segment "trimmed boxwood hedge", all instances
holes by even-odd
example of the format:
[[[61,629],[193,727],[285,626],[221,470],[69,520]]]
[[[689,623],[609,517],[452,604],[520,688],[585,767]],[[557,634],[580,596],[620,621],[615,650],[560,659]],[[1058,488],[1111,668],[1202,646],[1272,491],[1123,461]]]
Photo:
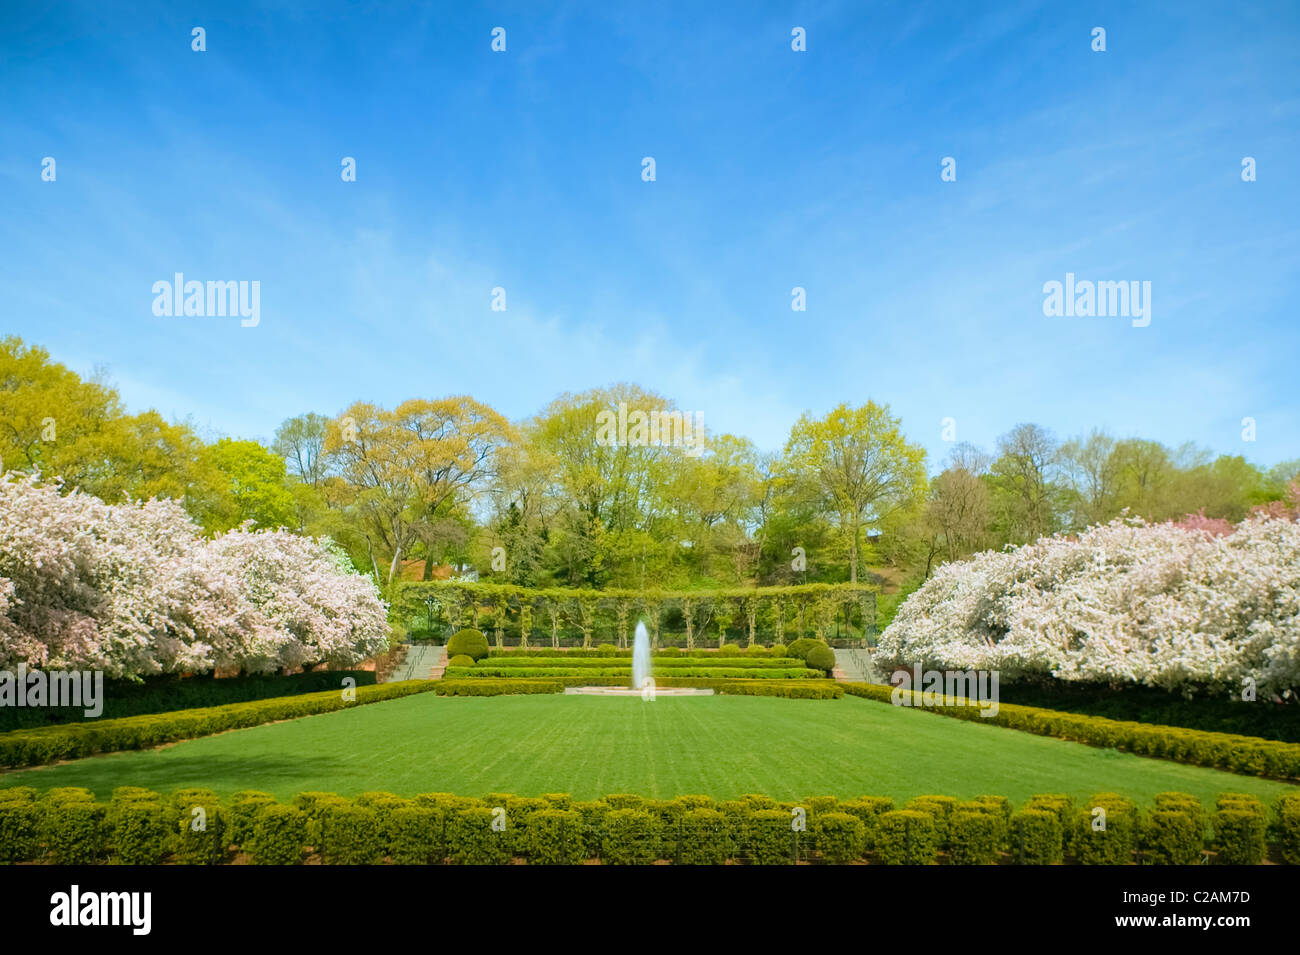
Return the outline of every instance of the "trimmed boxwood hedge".
[[[919,691],[903,691],[912,693],[919,709],[934,714],[975,721],[1088,744],[1243,774],[1284,779],[1300,778],[1300,745],[1231,734],[1129,722],[1003,703],[992,717],[981,716],[985,710],[962,699],[943,697],[943,705],[921,707]],[[845,683],[844,689],[847,694],[879,702],[892,703],[893,687],[875,684]]]
[[[564,793],[531,798],[494,793],[483,799],[431,792],[408,798],[384,792],[364,793],[350,800],[331,793],[304,792],[285,805],[262,792],[243,791],[222,802],[200,790],[181,790],[167,796],[135,787],[120,787],[106,804],[85,789],[64,787],[39,795],[30,786],[0,790],[0,862],[219,864],[244,853],[256,864],[295,865],[314,853],[326,864],[504,864],[521,859],[536,864],[580,864],[595,858],[609,864],[646,864],[660,860],[686,864],[788,864],[796,858],[830,864],[1018,863],[1023,864],[1192,864],[1207,850],[1199,804],[1186,794],[1165,792],[1146,813],[1130,800],[1112,793],[1096,794],[1077,808],[1068,798],[1049,794],[1033,797],[1015,813],[1005,797],[985,796],[963,802],[941,794],[919,797],[898,811],[887,797],[810,797],[793,804],[756,793],[721,802],[702,795],[650,800],[637,794],[612,794],[600,800],[574,801]],[[1209,847],[1219,863],[1253,864],[1271,860],[1300,865],[1300,795],[1284,794],[1271,810],[1254,797],[1227,793],[1218,798]],[[1106,830],[1093,829],[1093,807],[1106,809]],[[193,828],[191,810],[196,805],[205,809],[206,827]],[[1063,817],[1074,830],[1067,851]],[[795,831],[799,818],[807,818],[807,831]]]
[[[0,735],[0,767],[13,768],[47,763],[102,753],[148,748],[168,743],[276,721],[329,712],[354,706],[384,701],[431,690],[437,682],[417,680],[356,687],[354,700],[345,699],[342,691],[330,691],[198,709],[17,731]]]

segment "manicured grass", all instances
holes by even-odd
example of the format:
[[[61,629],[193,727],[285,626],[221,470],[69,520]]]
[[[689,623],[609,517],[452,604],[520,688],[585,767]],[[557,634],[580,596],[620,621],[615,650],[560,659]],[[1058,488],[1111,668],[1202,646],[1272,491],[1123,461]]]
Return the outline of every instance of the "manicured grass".
[[[224,795],[243,788],[264,789],[284,799],[300,791],[322,790],[351,795],[374,789],[406,794],[440,790],[475,796],[494,791],[530,795],[563,791],[584,799],[622,791],[660,798],[697,792],[724,799],[753,792],[790,800],[812,795],[883,795],[901,799],[932,792],[967,798],[986,793],[1005,795],[1018,802],[1036,793],[1065,792],[1081,798],[1098,791],[1116,791],[1146,803],[1159,791],[1192,792],[1208,804],[1219,791],[1248,792],[1268,800],[1294,786],[1135,756],[852,698],[830,702],[747,697],[661,698],[650,704],[639,699],[572,696],[453,698],[424,694],[335,713],[241,730],[154,750],[89,758],[61,766],[12,772],[0,777],[0,785],[85,786],[106,798],[115,786],[136,785],[159,790],[205,785]]]

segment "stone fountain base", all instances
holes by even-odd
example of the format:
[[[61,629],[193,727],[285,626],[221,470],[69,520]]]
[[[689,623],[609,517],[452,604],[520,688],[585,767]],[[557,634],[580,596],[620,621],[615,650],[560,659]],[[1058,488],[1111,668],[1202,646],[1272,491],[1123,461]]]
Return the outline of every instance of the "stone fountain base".
[[[587,686],[583,687],[567,687],[564,691],[565,695],[584,695],[638,697],[642,695],[642,691],[626,687],[596,686]],[[714,695],[714,690],[710,688],[682,687],[655,687],[654,692],[655,697],[674,696],[709,696]]]

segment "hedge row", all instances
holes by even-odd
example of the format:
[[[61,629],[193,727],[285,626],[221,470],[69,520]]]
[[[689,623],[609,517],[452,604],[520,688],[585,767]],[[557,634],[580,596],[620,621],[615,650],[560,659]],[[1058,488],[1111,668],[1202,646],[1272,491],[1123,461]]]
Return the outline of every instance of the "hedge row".
[[[693,687],[711,689],[722,695],[745,695],[817,700],[842,699],[844,692],[840,684],[826,680],[776,681],[749,681],[656,678],[656,687]],[[433,683],[433,692],[443,696],[489,696],[563,693],[566,686],[629,686],[629,680],[608,678],[601,679],[571,678],[526,680],[516,679],[495,680],[489,679],[444,679]]]
[[[897,808],[891,798],[812,797],[793,804],[754,794],[723,802],[697,795],[662,801],[624,793],[592,801],[576,801],[566,794],[525,797],[494,793],[478,799],[436,792],[405,798],[378,791],[349,800],[331,793],[304,792],[285,805],[263,792],[243,791],[222,802],[208,789],[183,789],[168,796],[133,787],[118,788],[108,803],[97,802],[87,789],[55,788],[39,797],[29,786],[0,791],[0,862],[157,864],[169,860],[188,865],[237,861],[281,865],[298,864],[314,853],[327,864],[505,864],[520,858],[535,864],[579,864],[595,858],[606,864],[647,864],[662,860],[683,864],[787,864],[793,862],[908,864],[1160,864],[1300,862],[1300,793],[1281,796],[1272,812],[1254,797],[1223,793],[1210,814],[1190,794],[1161,793],[1147,810],[1116,794],[1097,794],[1078,807],[1068,795],[1033,796],[1017,812],[1004,796],[983,796],[964,801],[948,796],[921,796]]]
[[[757,659],[729,656],[706,658],[695,655],[688,657],[652,657],[652,667],[657,670],[673,670],[695,667],[705,667],[713,669],[777,669],[804,668],[804,660],[788,657]],[[631,668],[630,657],[591,656],[570,658],[556,655],[534,656],[530,655],[525,657],[507,657],[491,656],[478,662],[477,666],[512,670],[521,668],[544,667],[583,668]]]
[[[689,650],[673,646],[662,647],[652,650],[652,659],[658,662],[663,660],[704,659],[715,661],[769,659],[789,659],[785,644],[777,644],[771,647],[757,645],[742,647],[731,643],[719,648],[704,648]],[[564,660],[583,659],[630,659],[635,651],[631,649],[620,649],[611,644],[603,644],[591,648],[514,647],[490,648],[488,656],[493,663],[506,660],[528,660],[542,658],[551,658]]]
[[[435,685],[428,681],[403,681],[355,688],[355,700],[345,700],[342,689],[317,693],[232,704],[221,706],[17,731],[0,736],[0,766],[8,768],[34,765],[104,753],[153,747],[163,744],[276,721],[329,712],[354,706],[383,701],[431,690]]]
[[[86,717],[82,706],[0,707],[0,732],[65,724],[93,719],[114,719],[194,708],[214,706],[330,690],[341,685],[342,678],[352,678],[358,686],[376,684],[375,671],[353,670],[331,670],[282,675],[260,674],[217,678],[209,674],[184,677],[174,674],[146,678],[141,682],[122,680],[104,680],[103,711],[98,717]]]
[[[496,667],[481,663],[473,666],[448,666],[444,674],[448,679],[492,678],[605,677],[619,677],[630,679],[633,670],[630,666],[611,666],[594,668],[554,666]],[[800,667],[762,669],[741,667],[676,667],[671,670],[673,676],[712,679],[741,679],[785,680],[819,678],[825,676],[823,671]]]
[[[942,705],[921,706],[922,694],[918,691],[902,691],[910,694],[917,708],[936,714],[990,724],[1130,752],[1136,755],[1156,757],[1248,775],[1287,779],[1300,778],[1300,745],[1216,732],[1112,720],[1105,718],[1009,704],[1000,704],[997,713],[989,718],[982,715],[986,710],[962,698],[942,697]],[[895,689],[884,685],[852,683],[844,684],[847,694],[891,704]]]

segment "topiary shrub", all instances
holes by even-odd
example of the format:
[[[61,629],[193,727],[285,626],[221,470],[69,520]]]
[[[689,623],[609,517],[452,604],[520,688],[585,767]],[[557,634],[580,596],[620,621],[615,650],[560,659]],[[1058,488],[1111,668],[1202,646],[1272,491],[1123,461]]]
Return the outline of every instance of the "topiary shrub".
[[[1139,836],[1140,816],[1132,802],[1112,794],[1102,794],[1091,797],[1089,808],[1078,810],[1070,840],[1071,851],[1079,865],[1126,865],[1132,863]],[[1095,813],[1098,808],[1104,810],[1104,814]]]
[[[829,648],[828,644],[819,639],[811,638],[799,638],[790,643],[785,649],[784,656],[801,660],[806,662],[808,653],[819,647]]]
[[[876,858],[880,863],[888,865],[927,865],[934,862],[939,846],[933,815],[910,808],[882,813],[877,821],[874,850]]]
[[[675,646],[669,646],[658,649],[653,656],[674,658],[683,656],[681,649]]]
[[[1291,802],[1283,803],[1279,799],[1277,828],[1278,832],[1278,847],[1281,858],[1286,864],[1300,865],[1300,802]]]
[[[1257,813],[1235,808],[1224,808],[1216,811],[1213,818],[1215,861],[1221,864],[1246,865],[1256,865],[1262,862],[1266,852],[1266,820]]]
[[[788,656],[788,648],[784,643],[777,641],[770,648],[770,655],[774,658],[783,658]]]
[[[583,834],[583,817],[579,811],[553,808],[544,808],[530,813],[522,837],[522,847],[531,864],[554,865],[565,865],[580,864],[585,859],[585,846]]]
[[[894,810],[895,806],[892,798],[865,796],[855,799],[841,802],[838,811],[846,812],[858,818],[863,822],[864,829],[865,849],[871,849],[874,844],[874,832],[879,816],[884,813]]]
[[[470,667],[474,666],[476,662],[473,657],[463,654],[459,654],[448,659],[448,667]]]
[[[740,657],[744,655],[744,650],[740,646],[733,644],[726,644],[718,648],[717,655],[721,657]]]
[[[785,810],[773,808],[769,809],[759,808],[750,813],[744,824],[744,849],[749,862],[758,865],[792,864],[793,860],[794,842],[794,830],[792,826],[792,814]]]
[[[1018,864],[1035,865],[1051,865],[1059,863],[1063,856],[1063,829],[1060,817],[1052,810],[1045,808],[1027,808],[1011,816],[1010,831],[1010,843],[1013,856]]]
[[[344,803],[327,803],[322,807],[320,822],[320,843],[318,847],[324,862],[331,864],[354,865],[375,864],[384,858],[384,843],[381,839],[379,825],[375,810],[369,807]]]
[[[450,657],[465,655],[476,661],[487,657],[489,653],[489,645],[486,637],[480,631],[470,628],[466,628],[457,632],[447,642],[447,652]]]
[[[990,812],[968,809],[956,809],[949,818],[949,862],[959,865],[989,865],[997,862],[999,841],[999,818]]]
[[[862,856],[866,841],[866,828],[861,819],[849,813],[840,811],[818,813],[815,820],[816,844],[823,860],[833,864],[846,864],[857,860]]]
[[[389,818],[390,857],[395,865],[423,865],[440,863],[445,857],[444,826],[446,817],[442,810],[425,805],[414,805],[394,809]]]
[[[1203,833],[1198,827],[1196,820],[1190,813],[1174,809],[1156,809],[1147,816],[1142,826],[1143,861],[1149,864],[1162,865],[1188,865],[1197,863],[1201,858],[1203,847]]]
[[[674,860],[677,864],[690,865],[722,865],[734,852],[736,847],[732,843],[724,814],[714,808],[689,808],[680,815],[677,825],[677,842]]]
[[[110,808],[113,826],[111,839],[116,858],[119,862],[129,865],[157,865],[169,851],[170,833],[167,823],[168,814],[158,796],[154,794],[152,801],[138,796]]]
[[[641,865],[653,863],[659,856],[660,844],[660,825],[656,817],[645,811],[636,809],[611,809],[604,818],[601,859],[607,864],[620,865]]]
[[[228,844],[226,837],[226,812],[220,805],[214,801],[209,803],[199,803],[195,808],[201,808],[201,813],[189,813],[177,817],[173,838],[174,858],[177,863],[185,865],[214,865],[224,861]]]
[[[293,806],[273,803],[259,806],[253,817],[251,843],[249,848],[254,864],[269,865],[296,865],[301,861],[307,833],[307,820],[305,814]]]
[[[615,645],[607,643],[603,643],[598,645],[595,649],[596,655],[603,657],[614,657],[618,655],[618,649]]]
[[[812,669],[822,670],[829,675],[836,665],[834,651],[824,644],[810,649],[805,658],[806,665]]]
[[[109,834],[106,824],[107,806],[82,799],[79,792],[68,790],[50,790],[40,807],[39,833],[52,863],[59,865],[93,864],[102,861],[108,852]]]
[[[38,806],[32,799],[10,798],[0,801],[0,863],[8,863],[33,861],[39,853],[38,828],[41,816]]]
[[[231,843],[247,848],[252,843],[254,824],[257,812],[262,808],[276,803],[274,797],[268,793],[260,791],[244,790],[233,794],[230,800],[228,833]]]
[[[500,818],[496,807],[485,806],[457,810],[447,819],[446,836],[448,857],[451,862],[464,865],[500,865],[509,863],[512,856],[511,839],[504,828],[494,828],[493,823]]]

